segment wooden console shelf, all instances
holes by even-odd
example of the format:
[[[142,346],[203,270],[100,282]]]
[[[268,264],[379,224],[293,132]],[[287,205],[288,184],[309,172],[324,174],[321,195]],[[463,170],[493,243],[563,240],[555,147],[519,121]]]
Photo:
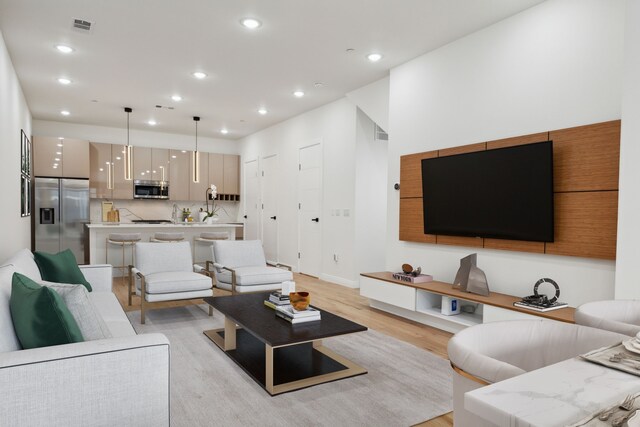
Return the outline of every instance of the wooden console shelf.
[[[558,321],[569,323],[575,323],[574,318],[575,308],[570,307],[544,312],[539,312],[525,309],[514,306],[513,303],[521,300],[521,297],[514,296],[495,292],[491,292],[488,297],[453,289],[452,284],[443,282],[435,281],[424,283],[408,283],[394,279],[391,272],[376,272],[374,273],[362,273],[361,276],[421,290],[441,295],[453,297],[458,299],[505,309]]]

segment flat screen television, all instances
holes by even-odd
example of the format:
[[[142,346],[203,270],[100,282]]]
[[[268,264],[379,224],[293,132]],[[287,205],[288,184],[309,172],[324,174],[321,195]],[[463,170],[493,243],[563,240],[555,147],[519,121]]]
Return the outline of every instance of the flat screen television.
[[[464,154],[422,160],[422,173],[424,224],[424,234],[482,237],[531,241],[554,242],[553,141],[542,142]]]

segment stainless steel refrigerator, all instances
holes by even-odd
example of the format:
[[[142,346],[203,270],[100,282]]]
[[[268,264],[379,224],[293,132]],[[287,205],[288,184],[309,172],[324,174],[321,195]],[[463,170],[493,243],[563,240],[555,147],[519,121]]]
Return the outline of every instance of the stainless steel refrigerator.
[[[90,214],[89,181],[81,179],[35,178],[34,189],[35,209],[33,217],[35,224],[35,250],[52,253],[56,253],[63,250],[71,249],[79,265],[85,263],[84,250],[86,228],[85,224],[89,223]]]

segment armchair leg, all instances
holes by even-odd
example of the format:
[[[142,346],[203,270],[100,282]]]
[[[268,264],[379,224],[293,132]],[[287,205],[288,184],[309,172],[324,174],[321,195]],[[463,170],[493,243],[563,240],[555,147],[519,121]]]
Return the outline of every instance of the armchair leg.
[[[213,316],[213,307],[211,306],[209,306],[209,311],[208,309],[209,313],[208,312],[209,316]]]
[[[146,287],[145,278],[141,276],[141,290],[140,294],[141,302],[141,324],[145,324],[145,303]]]
[[[129,276],[128,281],[129,279],[128,286],[128,306],[131,306],[132,304],[132,280],[133,282],[132,274],[132,270],[133,266],[129,265]]]

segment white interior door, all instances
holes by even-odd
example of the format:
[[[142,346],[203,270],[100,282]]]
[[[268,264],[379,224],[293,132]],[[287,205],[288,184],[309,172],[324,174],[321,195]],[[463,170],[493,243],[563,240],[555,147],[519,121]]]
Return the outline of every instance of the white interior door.
[[[273,155],[262,159],[262,212],[261,216],[262,234],[262,238],[266,259],[273,262],[278,262],[277,243],[278,233],[277,210],[277,155]]]
[[[322,244],[321,235],[322,224],[321,220],[322,204],[322,151],[320,143],[299,149],[299,268],[299,272],[313,276],[319,277],[322,263]]]
[[[257,240],[259,237],[258,229],[259,225],[259,177],[258,159],[244,163],[244,177],[243,182],[245,186],[244,219],[244,240]]]

